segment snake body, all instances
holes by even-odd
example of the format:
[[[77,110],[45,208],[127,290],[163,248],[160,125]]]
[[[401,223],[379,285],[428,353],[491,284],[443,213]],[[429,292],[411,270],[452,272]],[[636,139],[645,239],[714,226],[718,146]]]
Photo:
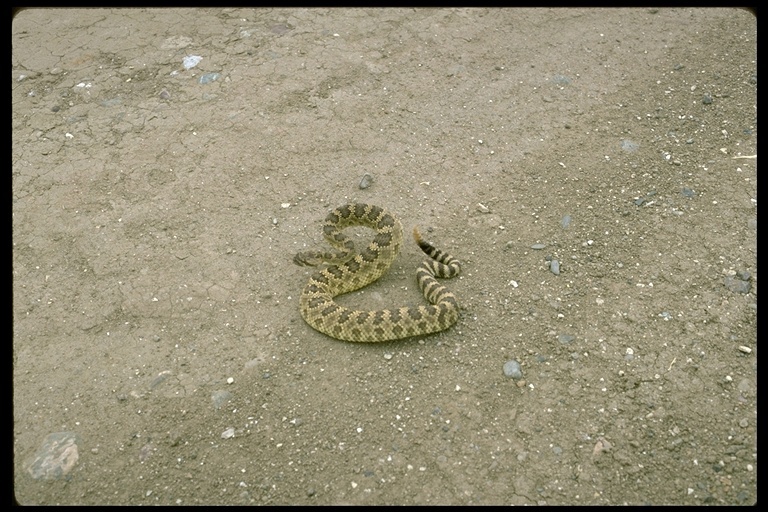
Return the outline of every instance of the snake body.
[[[398,255],[403,239],[402,225],[394,214],[378,206],[360,203],[350,203],[334,209],[326,217],[323,227],[325,239],[337,250],[333,252],[300,252],[293,258],[297,265],[327,265],[310,277],[300,296],[300,312],[305,321],[313,328],[331,337],[346,341],[361,342],[382,342],[442,331],[456,323],[460,314],[455,295],[437,281],[434,277],[454,277],[460,273],[461,268],[458,260],[423,240],[417,229],[413,231],[415,241],[429,258],[421,263],[416,272],[418,284],[429,305],[414,305],[391,309],[371,310],[354,310],[336,303],[333,297],[359,289],[379,279],[389,268]],[[376,233],[372,241],[362,250],[356,251],[353,241],[342,232],[345,228],[358,225],[373,229]]]

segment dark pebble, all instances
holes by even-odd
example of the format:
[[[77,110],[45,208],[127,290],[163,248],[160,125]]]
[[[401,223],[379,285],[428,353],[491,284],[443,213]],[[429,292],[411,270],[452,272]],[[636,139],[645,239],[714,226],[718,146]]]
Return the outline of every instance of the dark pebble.
[[[750,290],[750,281],[740,279],[736,277],[731,276],[727,276],[724,280],[725,286],[730,290],[737,293],[747,294]]]
[[[364,174],[359,184],[359,188],[362,189],[366,189],[370,187],[373,181],[373,179],[371,175],[367,173],[365,174]]]

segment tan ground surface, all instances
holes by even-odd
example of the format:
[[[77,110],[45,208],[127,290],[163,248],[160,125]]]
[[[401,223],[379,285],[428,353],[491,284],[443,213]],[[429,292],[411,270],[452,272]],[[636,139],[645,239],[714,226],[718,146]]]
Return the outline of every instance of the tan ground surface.
[[[20,13],[13,22],[13,382],[15,499],[28,504],[750,504],[756,500],[756,157],[756,135],[756,19],[747,11],[726,9],[504,10],[33,10]],[[462,303],[462,317],[455,327],[438,335],[386,344],[358,345],[331,340],[307,327],[298,313],[297,297],[309,273],[290,262],[296,250],[322,247],[320,224],[329,209],[353,199],[387,206],[401,217],[407,231],[418,224],[435,244],[462,259],[463,276],[448,282]],[[423,301],[414,285],[419,250],[409,242],[389,275],[345,302],[374,308]],[[67,473],[46,480],[38,472],[52,461],[34,460],[49,433],[71,432]],[[501,366],[513,358],[522,364],[523,382],[504,376]],[[203,57],[191,70],[181,64],[189,55]],[[560,276],[549,271],[548,259],[560,261]],[[369,189],[358,188],[366,172],[374,179]]]

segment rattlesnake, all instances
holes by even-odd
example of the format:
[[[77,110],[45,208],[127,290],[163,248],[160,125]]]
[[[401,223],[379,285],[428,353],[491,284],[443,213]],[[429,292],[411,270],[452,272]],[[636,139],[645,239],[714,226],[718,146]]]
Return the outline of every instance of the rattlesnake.
[[[454,277],[462,270],[458,260],[424,241],[415,227],[413,233],[416,243],[430,257],[418,267],[416,276],[423,294],[431,304],[378,310],[353,310],[335,303],[333,297],[359,289],[375,281],[385,273],[397,256],[403,240],[402,225],[395,215],[381,207],[360,203],[352,203],[335,208],[326,218],[323,227],[324,237],[338,251],[325,253],[309,251],[296,254],[293,261],[299,265],[318,265],[325,262],[329,265],[311,276],[300,297],[300,312],[305,321],[316,330],[341,340],[359,342],[381,342],[442,331],[456,323],[460,314],[455,295],[438,282],[435,277]],[[356,251],[352,240],[342,233],[343,229],[357,225],[369,227],[377,231],[373,240],[364,250]]]

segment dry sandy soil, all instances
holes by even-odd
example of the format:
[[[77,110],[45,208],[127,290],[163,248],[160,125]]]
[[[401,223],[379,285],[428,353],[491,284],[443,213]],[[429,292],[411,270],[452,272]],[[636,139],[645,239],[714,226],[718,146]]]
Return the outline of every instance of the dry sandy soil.
[[[756,18],[744,9],[703,9],[73,10],[24,10],[14,18],[12,68],[13,384],[15,499],[26,504],[748,504],[756,502]],[[328,338],[303,323],[296,300],[310,272],[291,263],[294,252],[322,248],[321,222],[329,210],[352,200],[383,205],[463,262],[462,277],[447,282],[463,308],[458,325],[437,335],[378,344],[352,344]],[[339,301],[360,307],[382,308],[424,301],[414,283],[419,249],[409,241],[391,271],[378,282]],[[513,359],[521,365],[522,377],[508,378],[501,368]]]

